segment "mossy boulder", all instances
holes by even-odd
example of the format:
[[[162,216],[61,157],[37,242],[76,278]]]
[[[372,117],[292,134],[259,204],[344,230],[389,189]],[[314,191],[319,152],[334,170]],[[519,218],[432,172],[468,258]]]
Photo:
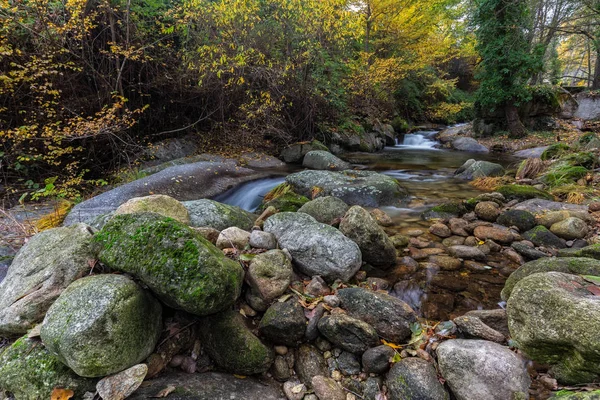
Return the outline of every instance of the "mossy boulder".
[[[567,247],[565,241],[557,236],[545,227],[540,224],[532,229],[523,233],[523,237],[538,246],[548,247],[560,249]]]
[[[520,202],[527,200],[536,198],[548,200],[552,200],[554,199],[552,195],[544,191],[538,189],[532,186],[522,185],[506,185],[499,187],[496,191],[502,194],[509,201],[513,200],[517,200]]]
[[[477,161],[473,159],[468,160],[460,167],[455,171],[454,175],[457,179],[472,180],[476,178],[493,177],[503,176],[505,172],[504,168],[499,164],[486,161]]]
[[[203,318],[200,325],[200,331],[204,349],[220,368],[233,373],[244,375],[260,374],[268,370],[274,359],[273,351],[259,340],[246,326],[240,314],[231,310],[229,310]]]
[[[158,195],[154,195],[132,198],[117,208],[114,214],[115,215],[150,212],[156,213],[176,220],[187,225],[190,225],[190,216],[188,211],[182,203],[168,195]]]
[[[597,339],[600,328],[600,297],[595,295],[597,287],[578,276],[558,272],[535,273],[523,279],[515,286],[507,303],[508,324],[511,335],[519,348],[532,359],[540,363],[551,365],[551,374],[562,384],[580,384],[596,381],[600,375],[600,343]]]
[[[46,347],[62,362],[80,376],[89,377],[101,377],[121,371],[142,361],[152,353],[162,331],[162,310],[158,301],[129,278],[123,275],[106,274],[86,277],[72,283],[48,310],[41,329],[41,338]]]
[[[17,400],[31,400],[50,399],[53,389],[57,387],[72,390],[77,399],[83,398],[84,393],[88,391],[95,392],[95,380],[83,378],[77,375],[49,352],[39,340],[22,337],[10,346],[0,350],[0,394],[4,391],[9,393]]]
[[[567,390],[561,390],[552,394],[551,400],[600,400],[600,390],[595,390],[590,392],[586,391],[579,392],[575,392]]]
[[[189,212],[190,216],[190,225],[194,227],[208,227],[216,229],[220,231],[230,227],[235,227],[246,230],[250,230],[253,226],[256,219],[255,215],[236,206],[227,205],[213,200],[205,199],[196,200],[183,202],[183,204]]]
[[[100,249],[99,258],[103,263],[114,269],[132,274],[143,282],[167,305],[201,316],[221,311],[232,305],[240,295],[244,272],[238,263],[224,256],[222,252],[192,229],[172,219],[150,213],[115,216],[94,238]]]
[[[578,257],[562,257],[560,258],[545,258],[529,262],[524,264],[510,275],[506,281],[501,294],[502,299],[508,300],[515,286],[519,281],[532,274],[552,271],[578,275],[587,275],[600,276],[600,261],[592,258]]]
[[[548,147],[542,154],[540,158],[545,161],[559,158],[570,150],[569,146],[563,143],[557,143]]]
[[[448,219],[462,216],[463,215],[468,212],[467,207],[464,202],[453,201],[441,204],[433,207],[429,210],[423,212],[421,216],[423,220],[442,219]]]
[[[528,231],[536,226],[536,221],[534,216],[529,212],[522,210],[514,210],[510,209],[512,210],[507,210],[501,213],[497,219],[497,223],[504,226],[508,227],[515,226],[522,232]]]
[[[600,244],[594,244],[589,246],[578,249],[573,248],[571,249],[565,249],[559,250],[558,257],[579,257],[592,258],[600,261]]]
[[[314,218],[319,222],[327,224],[331,224],[332,222],[340,219],[345,215],[349,208],[349,206],[342,200],[332,196],[326,196],[317,198],[303,205],[298,211],[311,215]]]
[[[581,152],[577,153],[570,154],[561,158],[561,161],[565,162],[572,166],[579,166],[583,167],[587,169],[593,169],[598,163],[598,159],[596,155],[592,152]]]
[[[310,201],[308,197],[303,196],[291,191],[264,203],[261,208],[265,209],[270,206],[274,207],[276,209],[281,212],[293,212],[297,211],[304,205]]]

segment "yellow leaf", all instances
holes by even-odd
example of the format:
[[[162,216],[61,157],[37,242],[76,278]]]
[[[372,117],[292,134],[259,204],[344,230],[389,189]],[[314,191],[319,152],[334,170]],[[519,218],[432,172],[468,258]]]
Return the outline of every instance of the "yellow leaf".
[[[51,400],[67,400],[71,399],[74,395],[74,394],[73,390],[67,389],[58,388],[54,388],[51,394]]]

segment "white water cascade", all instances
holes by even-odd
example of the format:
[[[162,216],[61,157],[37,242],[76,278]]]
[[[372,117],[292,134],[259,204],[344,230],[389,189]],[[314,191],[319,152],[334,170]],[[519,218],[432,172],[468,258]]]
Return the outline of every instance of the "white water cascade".
[[[396,147],[418,149],[435,149],[435,146],[439,144],[433,138],[437,132],[435,131],[418,131],[411,134],[405,134],[402,144],[397,139]]]

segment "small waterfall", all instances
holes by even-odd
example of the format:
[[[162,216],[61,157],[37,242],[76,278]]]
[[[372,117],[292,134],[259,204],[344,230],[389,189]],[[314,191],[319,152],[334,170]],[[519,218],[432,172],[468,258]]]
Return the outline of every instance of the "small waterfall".
[[[285,181],[285,177],[271,177],[248,182],[233,188],[226,192],[214,198],[214,200],[230,205],[237,206],[245,210],[253,212],[257,209],[261,202],[263,197],[272,189]]]
[[[403,143],[399,143],[398,139],[396,139],[396,146],[404,148],[425,149],[434,149],[438,144],[433,138],[437,132],[435,131],[420,131],[413,133],[404,135]]]

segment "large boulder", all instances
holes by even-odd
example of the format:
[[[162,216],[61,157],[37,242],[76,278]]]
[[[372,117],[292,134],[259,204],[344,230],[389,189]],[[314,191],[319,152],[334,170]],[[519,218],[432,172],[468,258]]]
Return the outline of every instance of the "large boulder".
[[[560,237],[567,240],[578,239],[584,238],[588,232],[588,227],[585,221],[575,217],[571,217],[563,220],[552,225],[550,231]]]
[[[574,114],[574,117],[585,121],[588,121],[600,119],[600,99],[593,94],[585,93],[581,93],[574,97],[577,99],[578,107]]]
[[[362,263],[362,257],[358,245],[331,226],[318,222],[308,214],[300,213],[284,212],[273,215],[264,222],[264,231],[274,233],[281,247],[287,249],[291,253],[294,263],[301,272],[309,276],[319,275],[325,279],[330,280],[340,279],[347,282],[358,270]]]
[[[189,212],[190,218],[190,225],[194,227],[208,227],[216,229],[220,231],[230,227],[236,227],[245,230],[250,230],[253,226],[256,219],[255,215],[236,206],[227,205],[213,200],[205,199],[195,200],[182,202]]]
[[[215,313],[231,306],[240,295],[244,272],[238,263],[224,256],[222,252],[192,229],[172,219],[150,213],[115,216],[93,239],[100,246],[99,259],[111,268],[134,275],[146,285],[163,301],[168,305],[200,316]]]
[[[286,181],[298,194],[309,197],[314,197],[333,196],[341,199],[349,205],[360,205],[365,207],[398,206],[408,198],[408,192],[394,178],[371,171],[343,171],[339,172],[308,170],[288,175]]]
[[[345,202],[338,198],[331,196],[326,196],[324,197],[319,197],[303,205],[298,211],[311,215],[314,218],[319,222],[327,224],[332,224],[333,221],[340,220],[345,215],[349,208],[349,207]]]
[[[587,275],[600,276],[600,261],[592,258],[576,257],[563,257],[561,258],[544,258],[529,262],[524,264],[510,275],[506,281],[501,295],[503,300],[508,300],[515,286],[518,282],[526,277],[536,273],[556,271],[569,274],[582,275]]]
[[[456,150],[474,153],[488,153],[489,149],[481,144],[476,140],[472,138],[468,137],[458,137],[452,141],[452,147]]]
[[[523,233],[522,237],[533,243],[537,246],[541,246],[555,248],[560,249],[566,247],[565,241],[560,238],[553,233],[542,225],[538,225],[532,229]]]
[[[388,395],[390,400],[418,399],[423,400],[448,400],[450,396],[438,379],[437,372],[432,363],[419,358],[412,357],[403,359],[392,367],[386,378],[386,385],[388,388]]]
[[[83,224],[77,224],[70,227],[63,227],[47,230],[32,237],[18,253],[7,272],[6,278],[0,283],[0,336],[10,336],[23,334],[36,324],[42,321],[49,307],[65,288],[74,281],[89,273],[90,267],[89,261],[96,258],[91,247],[92,232],[88,226]]]
[[[307,153],[304,157],[302,165],[307,168],[318,170],[330,170],[337,171],[350,169],[350,164],[342,160],[336,156],[332,154],[327,151],[318,150],[314,150]]]
[[[352,240],[359,246],[364,261],[374,266],[388,268],[396,263],[396,251],[393,243],[385,232],[367,210],[359,206],[353,206],[348,211],[340,222],[339,229],[343,234]]]
[[[10,346],[0,350],[0,394],[7,392],[19,400],[29,400],[50,399],[53,389],[58,387],[68,390],[72,390],[77,398],[82,398],[86,391],[95,391],[95,384],[94,380],[80,377],[48,351],[38,340],[21,337]]]
[[[525,366],[524,361],[506,347],[496,343],[480,340],[455,339],[446,341],[440,344],[436,350],[440,372],[457,400],[490,400],[527,399],[530,382],[530,378]]]
[[[115,211],[113,215],[129,214],[136,213],[151,212],[175,219],[182,223],[189,225],[190,223],[190,219],[189,212],[183,204],[170,196],[162,195],[151,195],[149,196],[132,198],[118,207]]]
[[[49,309],[42,326],[41,337],[48,350],[57,355],[58,359],[78,374],[85,377],[101,377],[121,371],[134,365],[148,357],[154,349],[162,331],[161,305],[148,293],[126,276],[109,274],[92,276],[80,279],[70,285]]]
[[[494,163],[486,161],[477,161],[470,159],[465,162],[464,164],[455,171],[455,177],[459,179],[470,180],[477,178],[486,177],[496,177],[504,175],[505,171],[501,165]]]
[[[241,167],[234,162],[202,162],[193,163],[169,167],[157,173],[115,188],[76,205],[65,219],[64,225],[70,225],[80,222],[89,223],[99,216],[115,210],[121,205],[132,198],[146,196],[150,194],[162,194],[170,196],[180,201],[194,200],[201,198],[209,198],[225,192],[233,186],[262,177],[264,173]]]
[[[291,262],[283,251],[279,250],[271,250],[264,253],[259,254],[254,257],[251,262],[246,275],[246,280],[250,287],[250,291],[249,296],[258,298],[259,306],[254,308],[263,310],[274,300],[285,292],[291,282],[293,271]]]
[[[202,318],[200,329],[204,349],[220,368],[233,373],[244,375],[260,374],[268,370],[274,359],[273,351],[259,340],[245,325],[240,314],[230,310]]]
[[[578,276],[557,272],[545,272],[531,275],[519,281],[513,290],[507,304],[508,320],[509,328],[513,339],[523,351],[535,361],[552,366],[551,372],[562,384],[580,384],[596,381],[600,375],[600,342],[596,339],[600,328],[600,299],[597,286]]]
[[[259,330],[261,335],[273,343],[294,346],[298,345],[304,337],[306,326],[306,319],[303,308],[300,305],[295,297],[283,302],[274,302],[265,313],[259,324]]]
[[[600,261],[600,243],[595,244],[578,249],[574,248],[570,249],[563,249],[558,252],[558,257],[580,257],[593,258]]]
[[[373,326],[379,335],[387,340],[397,343],[402,343],[411,336],[411,326],[416,320],[416,314],[410,306],[401,300],[389,295],[361,288],[346,288],[338,291],[338,296],[341,303],[341,307],[347,311],[350,315],[366,322]]]
[[[537,225],[535,218],[530,212],[521,210],[514,210],[510,209],[501,213],[498,218],[496,222],[501,225],[508,227],[514,226],[518,228],[520,232],[524,232],[529,230],[533,228]]]
[[[532,199],[523,201],[517,204],[512,208],[515,210],[522,210],[527,211],[535,215],[547,213],[549,211],[556,211],[565,210],[580,211],[587,212],[587,206],[553,201],[540,198],[532,198]]]

